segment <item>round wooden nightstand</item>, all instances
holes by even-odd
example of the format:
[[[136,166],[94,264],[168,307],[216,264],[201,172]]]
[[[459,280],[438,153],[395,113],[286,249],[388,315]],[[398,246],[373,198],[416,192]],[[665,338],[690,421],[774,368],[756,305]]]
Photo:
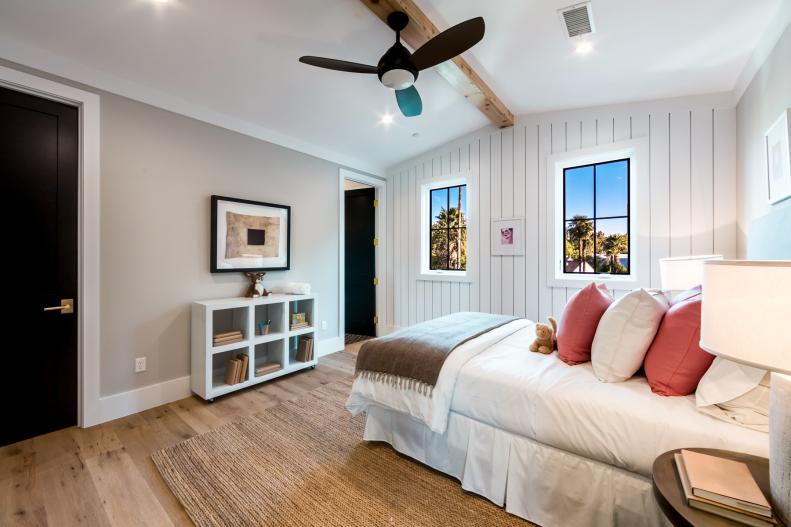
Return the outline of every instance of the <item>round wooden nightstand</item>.
[[[713,514],[692,508],[687,505],[674,460],[674,455],[681,450],[673,450],[660,455],[653,464],[653,490],[656,500],[664,514],[675,527],[744,527],[744,525]],[[722,450],[701,448],[690,448],[690,450],[742,462],[746,464],[765,496],[769,497],[769,468],[768,459],[746,454]]]

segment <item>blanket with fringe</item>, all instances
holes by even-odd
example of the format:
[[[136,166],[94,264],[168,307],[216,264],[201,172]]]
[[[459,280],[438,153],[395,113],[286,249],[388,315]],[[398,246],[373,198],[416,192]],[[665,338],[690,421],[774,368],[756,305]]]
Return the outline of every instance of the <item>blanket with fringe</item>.
[[[446,358],[460,345],[472,339],[515,320],[512,316],[473,312],[463,312],[445,316],[414,325],[394,332],[386,336],[366,341],[359,351],[356,362],[355,375],[376,382],[386,383],[395,387],[414,391],[430,397]]]

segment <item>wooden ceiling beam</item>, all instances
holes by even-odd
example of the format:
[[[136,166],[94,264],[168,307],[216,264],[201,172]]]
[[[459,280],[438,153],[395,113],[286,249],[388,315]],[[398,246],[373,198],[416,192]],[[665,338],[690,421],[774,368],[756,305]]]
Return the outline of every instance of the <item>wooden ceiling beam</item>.
[[[514,115],[468,62],[462,56],[458,56],[435,67],[437,72],[471,103],[487,116],[492,123],[501,128],[514,126]],[[422,10],[411,0],[360,0],[385,23],[389,14],[395,11],[401,11],[407,14],[410,20],[408,25],[401,33],[401,39],[415,51],[426,42],[441,32]]]

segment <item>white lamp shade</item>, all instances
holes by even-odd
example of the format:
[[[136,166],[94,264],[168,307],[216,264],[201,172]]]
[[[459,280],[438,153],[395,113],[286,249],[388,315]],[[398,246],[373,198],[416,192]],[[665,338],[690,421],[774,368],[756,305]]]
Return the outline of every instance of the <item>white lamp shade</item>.
[[[661,285],[662,289],[673,291],[684,291],[702,284],[703,274],[703,262],[713,260],[722,260],[722,255],[697,255],[695,256],[668,258],[663,258],[659,260],[660,267]]]
[[[791,261],[743,261],[721,260],[706,262],[703,266],[703,286],[701,332],[700,347],[708,352],[737,362],[780,373],[791,374]]]

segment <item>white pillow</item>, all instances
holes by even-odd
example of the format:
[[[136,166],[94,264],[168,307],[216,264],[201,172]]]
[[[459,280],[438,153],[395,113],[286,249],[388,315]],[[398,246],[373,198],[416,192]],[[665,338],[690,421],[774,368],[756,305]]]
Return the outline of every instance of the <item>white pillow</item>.
[[[592,346],[591,359],[594,373],[599,380],[605,382],[621,382],[629,379],[641,368],[645,356],[655,336],[662,319],[669,307],[670,303],[664,292],[653,290],[637,289],[616,300],[610,306],[600,320]]]
[[[700,411],[726,421],[750,428],[766,432],[768,428],[769,398],[770,392],[770,376],[766,371],[737,363],[717,357],[701,380],[696,391],[696,405]]]

